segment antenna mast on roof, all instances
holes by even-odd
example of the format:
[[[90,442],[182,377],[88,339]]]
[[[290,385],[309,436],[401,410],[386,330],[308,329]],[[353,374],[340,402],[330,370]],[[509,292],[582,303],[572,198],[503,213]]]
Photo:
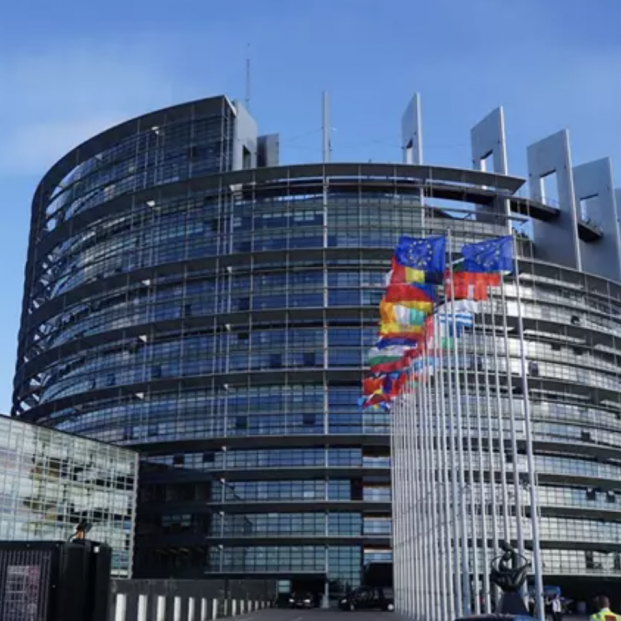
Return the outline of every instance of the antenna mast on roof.
[[[247,110],[250,110],[251,90],[251,70],[250,49],[250,45],[248,42],[247,46],[246,61],[246,73],[245,96],[245,105]]]
[[[322,140],[323,162],[325,163],[329,162],[332,150],[330,135],[330,120],[329,97],[328,92],[324,90],[323,94],[322,117]]]

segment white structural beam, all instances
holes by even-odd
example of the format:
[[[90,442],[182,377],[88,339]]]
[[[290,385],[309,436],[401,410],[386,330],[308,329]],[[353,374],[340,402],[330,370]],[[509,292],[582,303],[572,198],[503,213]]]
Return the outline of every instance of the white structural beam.
[[[602,236],[598,239],[586,242],[580,241],[581,263],[584,271],[615,280],[621,280],[620,243],[616,202],[611,161],[609,157],[575,166],[573,172],[576,202],[579,219],[597,227],[603,232]],[[584,201],[585,213],[581,208]]]
[[[422,164],[423,160],[422,130],[421,111],[421,100],[420,96],[417,92],[409,102],[403,115],[401,125],[401,141],[403,153],[403,162],[407,164],[413,164],[418,165]]]
[[[530,198],[535,201],[551,204],[560,209],[560,216],[550,221],[533,220],[534,239],[538,258],[580,270],[581,266],[578,232],[578,221],[575,198],[569,135],[568,130],[562,130],[529,146],[527,152]],[[556,178],[558,205],[545,196],[544,179],[554,173]]]

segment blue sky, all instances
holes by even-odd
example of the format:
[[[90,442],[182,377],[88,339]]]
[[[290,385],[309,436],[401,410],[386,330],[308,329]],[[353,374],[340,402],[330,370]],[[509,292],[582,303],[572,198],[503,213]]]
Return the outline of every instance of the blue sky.
[[[74,0],[26,0],[16,3],[0,2],[0,253],[2,302],[0,313],[0,413],[9,411],[30,210],[30,199],[39,177],[64,152],[94,133],[128,117],[183,100],[224,93],[233,98],[244,98],[246,46],[250,45],[252,64],[252,111],[263,133],[280,131],[285,162],[313,161],[321,158],[321,91],[328,89],[332,101],[333,159],[345,161],[400,161],[399,130],[402,111],[414,91],[422,93],[425,159],[430,163],[469,166],[469,129],[499,103],[505,105],[510,173],[524,175],[526,145],[562,128],[570,128],[574,164],[610,154],[621,187],[621,40],[618,35],[621,12],[620,0],[331,0],[115,0],[93,3]]]

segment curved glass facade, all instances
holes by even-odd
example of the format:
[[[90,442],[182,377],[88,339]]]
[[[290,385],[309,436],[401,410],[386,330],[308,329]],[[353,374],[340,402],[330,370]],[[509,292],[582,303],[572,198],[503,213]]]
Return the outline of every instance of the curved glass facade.
[[[91,140],[55,166],[45,177],[35,197],[12,413],[64,430],[140,449],[143,456],[135,576],[140,577],[258,574],[326,579],[333,594],[359,583],[364,565],[391,559],[390,414],[359,410],[357,405],[366,353],[376,337],[377,311],[392,250],[402,232],[432,235],[451,229],[456,243],[477,241],[502,230],[493,224],[449,217],[443,210],[420,206],[421,187],[404,166],[336,164],[233,171],[237,115],[225,98],[215,98],[141,117]],[[556,542],[556,533],[571,531],[584,545],[584,552],[554,544],[543,552],[548,569],[595,572],[593,564],[620,572],[619,551],[599,562],[603,543],[618,545],[620,458],[615,447],[621,430],[616,335],[621,329],[618,285],[530,261],[531,286],[522,288],[529,331],[529,355],[537,360],[540,392],[535,406],[544,536]],[[591,527],[604,509],[611,523],[595,536]],[[609,446],[606,460],[583,448]],[[496,312],[516,313],[510,288],[508,306]],[[446,192],[450,184],[439,171],[437,184]],[[517,348],[509,354],[517,373]],[[594,391],[606,400],[589,398]]]

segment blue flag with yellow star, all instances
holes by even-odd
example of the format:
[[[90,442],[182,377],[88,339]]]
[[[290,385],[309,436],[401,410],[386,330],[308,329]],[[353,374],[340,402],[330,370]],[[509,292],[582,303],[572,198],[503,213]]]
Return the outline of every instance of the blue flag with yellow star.
[[[446,262],[446,236],[441,236],[418,238],[402,235],[396,247],[394,257],[397,263],[404,266],[421,272],[421,278],[417,281],[438,284],[443,282]]]
[[[463,271],[473,273],[506,272],[513,272],[514,267],[513,248],[513,239],[511,235],[497,238],[471,244],[467,244],[462,247],[462,253],[464,260],[462,266]]]

